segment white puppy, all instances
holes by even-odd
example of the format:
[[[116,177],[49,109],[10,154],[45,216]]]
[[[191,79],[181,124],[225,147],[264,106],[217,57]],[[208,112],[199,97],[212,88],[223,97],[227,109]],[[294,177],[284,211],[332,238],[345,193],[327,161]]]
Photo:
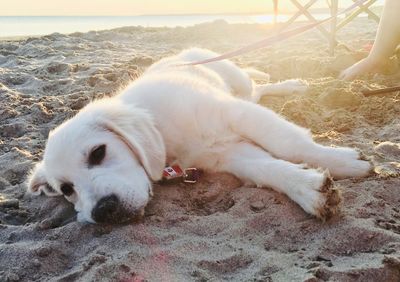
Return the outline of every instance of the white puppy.
[[[198,49],[189,49],[176,56],[163,59],[149,68],[143,75],[117,96],[92,102],[75,116],[58,127],[50,133],[42,161],[36,165],[29,178],[28,191],[35,193],[44,192],[48,195],[63,195],[75,205],[79,221],[98,222],[123,221],[132,217],[146,206],[152,193],[151,183],[160,179],[165,165],[177,163],[182,167],[195,167],[214,172],[230,172],[247,183],[270,187],[286,194],[307,212],[325,220],[336,212],[340,199],[337,189],[333,189],[328,172],[318,168],[328,169],[332,176],[338,178],[367,176],[371,167],[369,163],[360,159],[359,153],[355,149],[327,147],[315,143],[307,130],[287,121],[270,110],[247,100],[257,101],[261,95],[279,93],[283,95],[296,92],[304,92],[305,87],[300,81],[288,81],[278,84],[256,85],[245,71],[228,60],[197,66],[182,66],[182,64],[216,56],[214,52]],[[250,74],[267,75],[251,69]]]

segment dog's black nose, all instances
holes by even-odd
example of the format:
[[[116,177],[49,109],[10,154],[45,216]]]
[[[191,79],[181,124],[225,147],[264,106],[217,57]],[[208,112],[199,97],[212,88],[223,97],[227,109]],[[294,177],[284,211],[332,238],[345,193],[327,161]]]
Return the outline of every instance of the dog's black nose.
[[[100,199],[95,206],[92,211],[92,219],[99,223],[110,222],[118,221],[118,219],[114,217],[118,216],[119,212],[118,211],[120,207],[120,202],[117,196],[113,194],[111,194]]]

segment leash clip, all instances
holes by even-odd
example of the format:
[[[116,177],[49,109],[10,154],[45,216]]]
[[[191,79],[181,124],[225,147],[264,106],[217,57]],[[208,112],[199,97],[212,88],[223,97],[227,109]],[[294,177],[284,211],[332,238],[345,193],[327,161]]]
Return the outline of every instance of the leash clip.
[[[170,182],[178,180],[183,182],[186,183],[195,184],[199,180],[202,173],[202,170],[200,170],[196,168],[190,168],[182,169],[179,165],[175,164],[175,165],[165,167],[163,171],[163,176],[161,182],[162,183]]]
[[[183,181],[184,183],[188,183],[195,184],[198,180],[200,176],[200,173],[198,169],[196,168],[187,168],[185,169],[184,170]]]

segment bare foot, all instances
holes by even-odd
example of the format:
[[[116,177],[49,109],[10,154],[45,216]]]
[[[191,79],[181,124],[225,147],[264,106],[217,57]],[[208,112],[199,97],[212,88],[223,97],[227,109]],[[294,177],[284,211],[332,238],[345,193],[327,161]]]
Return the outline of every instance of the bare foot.
[[[377,73],[381,67],[383,65],[375,60],[374,60],[369,57],[367,57],[356,63],[350,67],[341,72],[339,76],[339,79],[347,80],[348,81],[353,80],[358,77],[362,75],[370,73],[374,71]]]

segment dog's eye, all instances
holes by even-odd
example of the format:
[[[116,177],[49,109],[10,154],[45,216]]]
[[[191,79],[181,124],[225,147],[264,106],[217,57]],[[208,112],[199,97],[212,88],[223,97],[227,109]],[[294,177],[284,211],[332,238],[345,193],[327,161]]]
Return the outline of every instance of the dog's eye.
[[[61,192],[66,196],[71,196],[74,192],[73,185],[69,183],[63,183],[60,188]]]
[[[90,153],[88,161],[89,165],[93,166],[94,165],[98,165],[101,163],[105,156],[106,150],[106,145],[101,145],[96,148]]]

